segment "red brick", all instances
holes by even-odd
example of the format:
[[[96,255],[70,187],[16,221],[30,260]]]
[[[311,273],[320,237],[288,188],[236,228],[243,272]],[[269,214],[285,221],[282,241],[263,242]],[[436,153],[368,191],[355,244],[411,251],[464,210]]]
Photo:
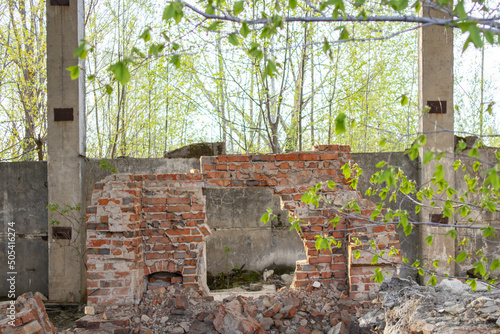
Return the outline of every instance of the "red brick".
[[[336,153],[323,153],[322,155],[321,153],[320,159],[323,160],[337,160],[338,158],[338,154]]]
[[[21,315],[21,319],[23,324],[26,324],[36,319],[33,313],[37,311],[34,309],[30,311],[26,313]]]
[[[308,262],[311,264],[320,263],[331,263],[332,261],[332,257],[330,256],[318,256],[316,257],[310,257]]]
[[[171,197],[166,199],[166,204],[189,204],[191,203],[191,199],[188,197]]]
[[[166,234],[170,236],[188,235],[190,235],[190,229],[170,229],[166,231]]]
[[[191,210],[191,206],[189,205],[169,205],[167,208],[167,212],[190,212]]]
[[[298,161],[299,159],[299,155],[297,154],[293,154],[293,153],[291,154],[277,154],[276,157],[276,161]]]
[[[247,155],[234,155],[232,156],[228,156],[227,158],[228,162],[246,162],[250,161],[249,156]]]
[[[228,168],[227,164],[218,164],[220,165],[216,165],[215,169],[221,171],[227,171],[227,166]]]
[[[147,204],[165,204],[167,203],[167,199],[163,197],[164,198],[149,198],[147,197],[143,199],[144,202],[142,203]]]
[[[206,214],[204,212],[200,212],[198,213],[183,213],[182,216],[183,219],[205,219]]]
[[[279,168],[282,169],[289,169],[291,168],[289,164],[287,163],[283,163],[279,165]]]
[[[100,247],[104,245],[108,246],[109,245],[111,244],[111,240],[91,240],[87,242],[87,247]]]
[[[333,263],[335,264],[331,264],[331,266],[330,266],[332,271],[343,270],[347,270],[347,265],[344,263]],[[352,271],[351,274],[352,276]]]
[[[320,155],[317,153],[300,153],[299,156],[299,160],[308,161],[315,161],[320,160]]]
[[[100,205],[104,206],[111,202],[116,204],[120,204],[120,200],[116,199],[99,199],[98,201],[98,205]]]
[[[229,170],[233,171],[236,170],[241,169],[241,166],[233,164],[229,164]]]
[[[209,182],[210,184],[214,184],[221,187],[226,187],[230,185],[230,181],[228,180],[210,180]]]

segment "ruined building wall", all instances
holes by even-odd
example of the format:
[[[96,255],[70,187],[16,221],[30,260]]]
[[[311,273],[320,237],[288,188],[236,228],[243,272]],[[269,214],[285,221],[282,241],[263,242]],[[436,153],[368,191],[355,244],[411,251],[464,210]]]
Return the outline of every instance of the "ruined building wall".
[[[306,259],[298,261],[293,284],[298,287],[304,286],[316,280],[326,283],[333,283],[356,299],[368,298],[378,287],[368,279],[374,274],[370,254],[362,249],[362,256],[355,260],[349,247],[347,231],[355,230],[355,235],[374,238],[381,249],[388,249],[392,246],[398,247],[397,236],[392,225],[367,226],[363,217],[371,214],[372,203],[361,199],[358,192],[350,190],[341,172],[341,166],[350,160],[349,146],[317,146],[315,152],[280,154],[201,157],[201,174],[117,175],[111,176],[95,186],[92,205],[87,209],[88,285],[88,303],[132,303],[138,300],[154,274],[161,272],[169,274],[163,277],[171,284],[179,283],[192,286],[200,292],[208,291],[205,284],[205,239],[210,233],[210,228],[206,223],[205,199],[201,189],[224,189],[236,187],[260,187],[271,188],[280,198],[282,207],[295,217],[302,219],[300,236],[306,253]],[[337,187],[333,190],[325,186],[322,189],[323,195],[337,205],[345,204],[349,199],[357,199],[363,210],[361,216],[340,214],[329,207],[309,207],[300,201],[303,192],[317,183],[330,180],[336,181]],[[314,247],[316,234],[325,234],[343,241],[341,246],[330,251],[319,251]],[[334,229],[329,221],[335,215],[342,215],[339,225]],[[392,267],[387,266],[387,271],[393,271]]]

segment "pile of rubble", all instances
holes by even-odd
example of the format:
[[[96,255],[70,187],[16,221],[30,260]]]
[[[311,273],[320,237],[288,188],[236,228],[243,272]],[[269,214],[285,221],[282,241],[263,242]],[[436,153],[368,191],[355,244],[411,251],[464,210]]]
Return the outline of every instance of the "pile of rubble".
[[[376,307],[358,320],[362,332],[375,333],[411,333],[428,334],[432,333],[449,334],[475,334],[500,333],[500,291],[498,287],[488,291],[486,286],[480,283],[476,291],[472,291],[470,287],[458,280],[446,279],[436,286],[420,286],[414,281],[394,277],[389,281],[383,283],[375,303]]]
[[[10,333],[17,334],[34,333],[41,334],[56,333],[55,329],[46,312],[42,299],[45,298],[39,293],[34,294],[30,293],[25,293],[17,298],[16,300],[9,300],[0,303],[0,334],[6,334]]]
[[[174,286],[147,291],[138,306],[121,307],[111,306],[87,310],[88,315],[78,321],[76,329],[63,331],[63,333],[126,333],[130,328],[135,333],[243,333],[288,333],[317,334],[356,333],[358,329],[356,318],[368,312],[370,303],[351,300],[336,289],[335,285],[320,286],[318,288],[311,286],[306,289],[294,290],[285,287],[273,295],[260,296],[255,298],[232,295],[221,301],[214,301],[213,297],[202,297],[193,290]]]
[[[282,288],[277,293],[253,297],[247,297],[235,294],[218,301],[211,297],[203,297],[193,290],[176,285],[147,291],[138,306],[115,306],[86,307],[86,316],[78,320],[75,329],[59,330],[59,333],[127,334],[132,333],[148,334],[159,333],[181,334],[185,333],[258,334],[268,333],[303,334],[327,334],[372,333],[397,334],[401,333],[424,334],[438,333],[443,334],[471,334],[500,333],[500,289],[496,288],[489,291],[479,283],[477,291],[471,291],[470,287],[457,280],[445,280],[435,287],[418,285],[415,281],[393,278],[382,284],[377,298],[370,302],[356,301],[347,297],[333,285],[322,285],[316,282],[305,289]],[[39,295],[24,294],[15,301],[0,303],[3,317],[0,333],[56,333],[48,318]]]

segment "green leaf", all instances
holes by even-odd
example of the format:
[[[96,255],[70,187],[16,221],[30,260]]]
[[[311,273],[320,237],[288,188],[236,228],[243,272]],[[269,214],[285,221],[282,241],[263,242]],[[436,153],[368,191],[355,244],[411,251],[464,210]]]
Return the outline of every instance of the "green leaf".
[[[354,256],[356,260],[357,259],[360,257],[360,253],[359,250],[356,249],[354,252]]]
[[[413,225],[409,224],[405,227],[404,228],[404,232],[406,236],[410,235],[412,232],[412,226]]]
[[[71,66],[66,68],[66,70],[70,71],[70,76],[72,80],[79,78],[80,74],[80,67],[77,65],[73,66]]]
[[[335,122],[335,130],[337,134],[340,134],[345,132],[346,131],[346,127],[345,120],[347,116],[345,113],[341,113],[336,117]]]
[[[269,59],[267,62],[267,65],[264,72],[264,75],[267,76],[273,77],[277,75],[277,71],[275,62]]]
[[[455,239],[457,235],[457,231],[455,229],[451,229],[444,235],[446,236],[450,235],[453,239]]]
[[[419,268],[418,273],[420,276],[424,276],[425,274],[424,270],[421,268]]]
[[[349,38],[349,34],[348,30],[344,27],[341,31],[339,38],[339,40],[345,40]]]
[[[478,171],[480,166],[481,166],[481,162],[477,161],[475,161],[473,165],[473,171],[476,172]]]
[[[145,29],[143,33],[139,36],[139,38],[145,40],[143,41],[147,42],[151,40],[151,36],[150,32],[151,28],[149,28],[149,27]]]
[[[373,265],[378,263],[378,258],[379,258],[378,254],[375,254],[372,259],[371,264]]]
[[[480,158],[479,153],[479,151],[477,147],[474,147],[469,151],[468,156],[471,157]]]
[[[74,52],[73,57],[76,58],[85,59],[87,55],[88,51],[86,45],[87,45],[86,41],[83,40],[83,41],[77,48]]]
[[[164,10],[162,18],[163,20],[167,21],[174,16],[175,12],[175,8],[173,3],[170,3]]]
[[[325,36],[323,46],[323,51],[326,55],[328,52],[329,50],[330,52],[330,45],[327,39],[326,38]]]
[[[216,31],[220,29],[220,25],[222,24],[222,21],[218,20],[213,22],[206,28],[206,30],[211,31]]]
[[[327,182],[329,188],[331,189],[335,189],[336,185],[336,184],[335,182],[330,180],[329,182],[328,180],[328,184]]]
[[[388,163],[384,161],[379,161],[381,162],[377,163],[376,167],[379,168],[385,167],[384,166]]]
[[[424,155],[424,162],[423,160],[424,165],[428,163],[433,159],[435,155],[434,152],[430,151],[427,151]]]
[[[483,46],[484,45],[483,41],[481,37],[480,30],[477,25],[476,23],[470,25],[468,30],[469,32],[469,38],[474,44],[476,48],[479,48]]]
[[[233,4],[233,9],[234,15],[237,15],[243,11],[244,7],[244,1],[238,1]]]
[[[476,290],[477,286],[477,283],[475,279],[470,279],[464,283],[469,284],[469,285],[473,291]]]
[[[208,14],[214,15],[215,13],[215,9],[210,3],[208,4],[207,5],[205,11]]]
[[[442,164],[438,164],[435,168],[435,172],[433,176],[434,176],[437,182],[444,179],[444,170]]]
[[[423,240],[426,242],[428,246],[432,245],[433,241],[433,237],[434,236],[430,235],[428,237]]]
[[[270,216],[268,212],[264,213],[260,219],[260,222],[263,222],[265,224],[269,222],[270,218]]]
[[[453,12],[454,14],[459,16],[460,19],[465,19],[467,16],[467,14],[464,8],[464,4],[463,1],[459,1],[455,7],[454,11]]]
[[[112,91],[113,93],[113,88],[108,84],[105,85],[105,90],[107,95],[111,95]]]
[[[339,216],[335,216],[334,218],[329,221],[329,223],[332,223],[334,229],[337,226],[340,221],[340,217]]]
[[[181,63],[180,62],[180,55],[173,55],[170,60],[169,62],[175,65],[176,68],[179,68]]]
[[[489,174],[484,183],[485,186],[489,184],[491,184],[493,188],[497,191],[500,187],[500,179],[497,172],[495,168],[491,168],[491,169],[484,171],[483,174]]]
[[[384,277],[380,268],[376,268],[374,272],[376,273],[370,278],[373,280],[378,283],[382,283],[384,279]]]
[[[165,45],[164,43],[159,43],[161,44],[154,44],[150,45],[148,52],[149,55],[157,55],[164,49]]]
[[[475,274],[479,273],[481,276],[485,276],[486,274],[486,268],[483,262],[482,261],[478,261],[472,266],[476,269],[474,269],[474,274]]]
[[[420,12],[421,6],[421,1],[419,0],[417,0],[412,7],[415,8],[415,12],[418,13]]]
[[[390,0],[389,3],[392,8],[397,11],[403,11],[407,6],[408,8],[408,1],[406,0]]]
[[[122,85],[126,85],[130,80],[130,74],[127,66],[124,61],[119,61],[109,67],[109,69],[114,75],[118,82],[122,84]]]
[[[436,274],[432,274],[432,275],[426,284],[427,285],[431,284],[431,285],[435,286],[437,283],[437,279],[435,275]]]
[[[246,23],[242,23],[242,25],[240,29],[240,34],[245,38],[247,37],[250,32],[250,30],[247,24]]]
[[[404,106],[408,104],[409,100],[407,96],[403,94],[401,98],[401,106]]]
[[[495,238],[495,236],[496,230],[492,227],[488,225],[486,228],[482,228],[481,230],[483,231],[483,237],[486,238],[491,237]]]
[[[237,46],[239,43],[238,39],[236,35],[236,34],[233,33],[228,36],[228,40],[232,45]]]
[[[467,255],[467,252],[465,251],[463,251],[457,256],[456,261],[457,263],[461,263],[462,262],[466,259]]]
[[[491,263],[490,268],[493,272],[494,271],[500,268],[500,260],[498,259],[493,259]]]
[[[289,0],[289,6],[291,9],[295,9],[297,6],[297,0]]]

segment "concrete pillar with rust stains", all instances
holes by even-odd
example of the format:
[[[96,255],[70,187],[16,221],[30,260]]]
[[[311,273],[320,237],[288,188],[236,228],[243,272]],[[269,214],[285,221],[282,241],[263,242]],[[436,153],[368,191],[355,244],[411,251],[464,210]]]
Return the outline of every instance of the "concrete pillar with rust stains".
[[[67,67],[78,65],[83,66],[82,62],[72,56],[84,35],[84,0],[47,0],[47,77],[48,131],[48,205],[58,205],[60,210],[72,207],[67,213],[62,214],[49,210],[49,298],[54,301],[79,302],[84,295],[86,280],[82,279],[84,272],[84,244],[85,230],[83,210],[76,208],[83,204],[82,175],[85,151],[85,87],[83,74],[78,80],[71,80]]]
[[[420,132],[426,134],[426,143],[420,151],[421,165],[421,182],[424,186],[430,183],[435,171],[436,165],[442,164],[444,168],[445,178],[449,185],[455,189],[455,181],[452,163],[454,156],[454,144],[453,65],[453,29],[441,26],[433,25],[420,29],[418,41],[419,45],[419,88]],[[428,263],[427,268],[433,268],[431,264],[435,259],[440,261],[438,272],[444,274],[455,275],[454,263],[446,264],[449,256],[455,257],[455,243],[452,238],[443,236],[450,229],[446,227],[439,227],[423,226],[420,230],[421,259]],[[422,208],[420,220],[426,222],[432,221],[446,223],[446,218],[442,218],[442,209],[438,209],[447,198],[446,193],[437,195],[436,208],[432,209]],[[420,15],[428,17],[445,18],[447,14],[424,5]],[[423,166],[423,156],[428,150],[437,154],[443,152],[446,156],[439,161],[433,160]],[[432,234],[434,238],[433,244],[430,246],[423,240]],[[452,224],[454,219],[448,218],[447,223]],[[437,185],[432,188],[437,189]]]

